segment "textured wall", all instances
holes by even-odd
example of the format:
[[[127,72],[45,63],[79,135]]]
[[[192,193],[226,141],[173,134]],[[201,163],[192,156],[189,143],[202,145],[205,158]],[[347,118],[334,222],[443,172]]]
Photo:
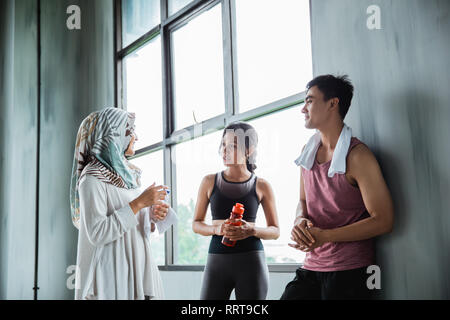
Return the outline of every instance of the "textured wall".
[[[42,77],[41,100],[41,108],[40,189],[39,210],[40,214],[39,225],[39,299],[73,299],[74,291],[66,288],[66,281],[69,275],[65,273],[68,266],[76,264],[77,232],[70,219],[69,193],[71,172],[76,134],[82,119],[92,111],[114,105],[114,95],[113,0],[87,0],[81,1],[67,0],[42,0],[42,54],[41,71]],[[79,5],[81,12],[81,30],[68,30],[66,26],[66,7],[74,4]]]
[[[382,276],[382,297],[390,299],[450,299],[450,247],[450,216],[448,212],[450,205],[450,145],[448,141],[450,134],[450,61],[448,57],[450,50],[450,2],[445,0],[424,1],[420,0],[345,0],[341,1],[323,0],[313,0],[312,5],[312,42],[314,75],[329,73],[348,73],[355,86],[355,96],[346,121],[354,130],[354,134],[363,140],[374,152],[380,163],[395,203],[395,223],[393,233],[379,238],[377,254]],[[381,30],[369,30],[366,26],[366,8],[373,3],[381,8]]]
[[[11,164],[8,157],[6,157],[7,146],[7,141],[10,140],[8,120],[12,108],[13,100],[13,72],[12,61],[14,47],[13,43],[14,7],[13,0],[0,1],[0,43],[4,49],[0,50],[0,137],[1,141],[0,146],[0,177],[6,177],[0,179],[0,299],[4,299],[7,295],[8,263],[7,265],[8,249],[8,227],[9,223],[8,218],[9,208],[8,193],[7,195],[8,185],[7,173]]]
[[[114,105],[113,0],[41,0],[41,109],[39,163],[39,224],[38,273],[39,299],[73,299],[74,292],[66,287],[67,267],[76,263],[77,232],[72,225],[70,217],[69,192],[75,137],[81,120],[92,111]],[[37,159],[38,66],[37,19],[38,0],[1,0],[0,5],[0,105],[1,152],[0,157],[0,299],[33,299],[35,254],[35,230]],[[67,7],[74,4],[81,8],[81,30],[68,30],[66,26]]]
[[[34,282],[36,180],[37,98],[37,18],[36,1],[17,0],[15,1],[2,1],[0,10],[1,32],[2,53],[0,72],[2,87],[4,91],[0,93],[2,140],[1,158],[2,164],[1,168],[0,231],[0,269],[0,298],[17,299],[32,299]]]

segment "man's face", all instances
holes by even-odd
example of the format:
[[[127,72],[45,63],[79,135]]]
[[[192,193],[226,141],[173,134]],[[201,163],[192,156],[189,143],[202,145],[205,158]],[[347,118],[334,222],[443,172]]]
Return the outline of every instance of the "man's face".
[[[325,123],[331,114],[330,107],[333,99],[329,99],[328,101],[324,101],[324,96],[322,92],[316,87],[318,86],[313,86],[307,91],[306,95],[305,104],[301,111],[305,116],[305,127],[309,129],[316,129],[320,127],[324,123]]]

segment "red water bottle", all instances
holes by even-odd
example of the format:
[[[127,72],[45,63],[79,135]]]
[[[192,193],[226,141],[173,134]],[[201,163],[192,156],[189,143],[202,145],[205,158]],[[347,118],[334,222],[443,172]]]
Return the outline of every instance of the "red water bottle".
[[[230,218],[231,219],[239,220],[242,219],[244,211],[244,207],[242,203],[237,203],[233,206]],[[224,236],[223,235],[222,244],[223,244],[230,247],[234,247],[236,243],[236,241],[232,241],[228,238]],[[240,221],[236,221],[238,222],[231,223],[231,225],[238,226],[239,226],[243,223]]]

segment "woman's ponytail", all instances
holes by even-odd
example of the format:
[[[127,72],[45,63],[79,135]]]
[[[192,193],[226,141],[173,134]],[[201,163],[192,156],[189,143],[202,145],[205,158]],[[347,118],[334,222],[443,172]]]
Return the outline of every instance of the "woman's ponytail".
[[[246,164],[247,168],[250,172],[254,173],[254,172],[257,167],[255,163],[256,157],[255,155],[256,151],[256,149],[251,156],[246,158]]]

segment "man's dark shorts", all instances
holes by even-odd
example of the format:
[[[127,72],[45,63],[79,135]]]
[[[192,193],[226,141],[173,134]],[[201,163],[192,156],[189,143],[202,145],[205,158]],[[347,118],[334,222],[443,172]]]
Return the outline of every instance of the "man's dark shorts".
[[[340,299],[363,299],[367,300],[372,298],[372,291],[367,286],[367,280],[370,275],[366,273],[367,267],[341,271],[327,272],[312,271],[300,268],[296,269],[296,276],[293,281],[288,283],[280,300],[309,300],[313,299],[318,300],[322,299],[324,300],[331,299],[335,300]]]

